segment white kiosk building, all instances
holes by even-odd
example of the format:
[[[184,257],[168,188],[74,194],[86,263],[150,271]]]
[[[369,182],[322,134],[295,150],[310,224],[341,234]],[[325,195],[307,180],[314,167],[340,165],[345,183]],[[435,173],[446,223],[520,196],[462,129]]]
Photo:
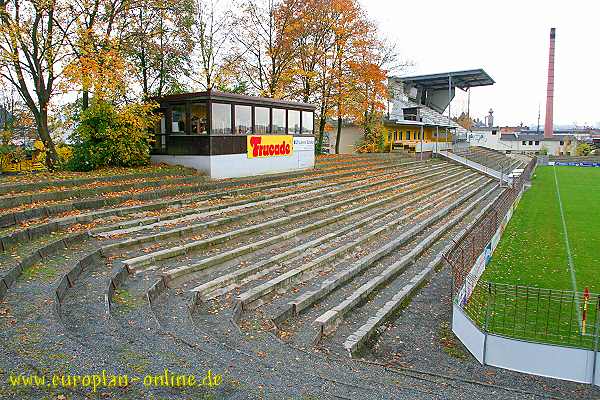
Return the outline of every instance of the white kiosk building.
[[[155,142],[151,155],[152,161],[186,166],[205,172],[210,178],[228,178],[290,171],[313,168],[315,161],[314,144],[314,106],[310,104],[212,91],[170,95],[154,99],[160,106],[161,122],[155,129]]]

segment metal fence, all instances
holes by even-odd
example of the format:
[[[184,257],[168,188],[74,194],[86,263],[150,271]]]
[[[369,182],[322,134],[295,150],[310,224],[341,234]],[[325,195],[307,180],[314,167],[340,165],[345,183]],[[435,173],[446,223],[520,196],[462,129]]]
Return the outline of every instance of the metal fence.
[[[525,168],[521,176],[513,180],[513,185],[502,193],[480,218],[470,227],[444,256],[445,260],[451,266],[453,276],[452,293],[453,299],[478,326],[486,332],[529,341],[570,346],[589,349],[597,349],[600,333],[600,295],[580,292],[548,289],[499,283],[480,280],[478,273],[471,271],[480,256],[485,252],[497,230],[504,223],[505,219],[532,173],[537,159],[533,159]]]
[[[535,165],[537,159],[532,159],[524,169],[524,172],[517,178],[513,179],[512,186],[506,189],[496,200],[487,211],[480,217],[451,249],[445,256],[445,259],[452,268],[453,274],[453,296],[461,289],[470,270],[479,256],[484,250],[501,224],[508,211],[513,205],[516,199],[520,194],[526,181],[528,181]]]

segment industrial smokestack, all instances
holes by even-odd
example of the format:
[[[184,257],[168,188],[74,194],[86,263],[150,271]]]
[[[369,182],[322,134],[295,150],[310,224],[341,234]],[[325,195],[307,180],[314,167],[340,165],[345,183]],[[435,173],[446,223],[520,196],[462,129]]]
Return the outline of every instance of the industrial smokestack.
[[[553,108],[554,86],[554,69],[555,47],[555,28],[551,28],[550,33],[549,60],[548,67],[547,90],[546,112],[545,117],[544,138],[551,138],[553,135]]]

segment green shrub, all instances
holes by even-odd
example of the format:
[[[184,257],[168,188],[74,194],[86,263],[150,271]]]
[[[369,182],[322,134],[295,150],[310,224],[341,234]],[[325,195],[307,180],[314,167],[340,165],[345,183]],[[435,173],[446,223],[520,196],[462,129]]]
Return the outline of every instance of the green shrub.
[[[579,156],[586,156],[590,154],[593,149],[593,147],[589,144],[585,143],[581,143],[577,146],[576,151],[576,155]]]
[[[153,113],[154,104],[142,104],[136,103],[118,107],[106,102],[97,101],[82,113],[77,127],[71,138],[73,145],[73,154],[68,163],[68,168],[72,170],[87,171],[108,166],[129,167],[148,165],[150,157],[150,147],[153,137],[150,128],[154,127],[159,117]]]

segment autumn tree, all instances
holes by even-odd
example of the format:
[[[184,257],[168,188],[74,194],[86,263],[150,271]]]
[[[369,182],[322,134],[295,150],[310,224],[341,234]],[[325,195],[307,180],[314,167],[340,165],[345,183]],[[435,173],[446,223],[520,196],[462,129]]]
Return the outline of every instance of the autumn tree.
[[[192,81],[197,84],[204,90],[210,90],[216,87],[222,87],[230,83],[230,79],[235,73],[235,55],[232,51],[233,28],[233,13],[229,6],[212,0],[197,0],[195,21],[193,27],[193,39],[195,43],[193,62],[196,72],[192,76]]]
[[[394,45],[381,40],[373,33],[355,41],[356,52],[352,59],[348,61],[349,73],[348,95],[345,106],[352,121],[363,128],[363,137],[365,144],[373,144],[378,141],[381,133],[381,121],[387,98],[387,89],[386,84],[388,68],[393,68],[397,60],[397,54]],[[370,30],[374,32],[374,26]]]
[[[67,3],[62,1],[0,0],[0,72],[3,78],[14,86],[32,114],[36,123],[37,133],[47,152],[46,161],[48,169],[53,170],[58,158],[54,144],[48,128],[48,109],[56,90],[57,81],[62,71],[62,66],[67,63],[70,55],[65,46],[68,36],[72,31],[75,21]]]
[[[234,17],[233,50],[239,72],[244,77],[252,91],[260,95],[273,98],[289,98],[291,94],[288,90],[291,83],[295,56],[297,51],[289,35],[289,25],[293,17],[294,2],[285,7],[273,0],[248,0],[241,5],[241,12]]]
[[[474,123],[473,119],[468,116],[467,113],[463,112],[457,117],[451,119],[455,120],[454,121],[464,128],[468,130],[471,130],[474,124]]]
[[[100,98],[115,97],[124,93],[126,88],[125,77],[127,76],[126,65],[121,52],[121,44],[119,27],[123,25],[125,15],[132,3],[127,0],[82,0],[69,4],[68,8],[74,20],[72,33],[65,31],[69,51],[72,53],[72,57],[64,72],[66,79],[62,87],[66,92],[75,89],[81,92],[83,111],[89,106],[90,93]]]
[[[363,112],[359,118],[355,118],[357,113],[352,111],[358,107],[362,110],[367,106],[360,102],[360,97],[371,99],[367,116],[374,121],[380,106],[382,95],[385,91],[385,69],[391,66],[393,52],[378,38],[379,34],[375,26],[369,19],[357,0],[308,0],[301,2],[285,0],[277,6],[278,13],[274,15],[291,15],[282,31],[285,36],[283,41],[291,43],[291,47],[295,48],[293,63],[290,67],[291,83],[288,87],[288,91],[294,99],[317,104],[317,151],[322,147],[327,119],[337,117],[337,129],[336,152],[339,152],[339,147],[343,118],[349,119],[366,126]]]
[[[147,99],[153,96],[161,96],[165,94],[181,92],[185,90],[185,79],[191,75],[191,56],[193,48],[193,30],[194,16],[197,9],[193,0],[150,0],[142,2],[128,9],[126,17],[127,23],[123,30],[123,51],[133,70],[135,83],[141,88],[143,98]]]
[[[354,0],[337,0],[338,8],[338,20],[334,27],[335,38],[334,42],[333,79],[333,84],[335,89],[333,93],[337,118],[336,141],[335,152],[339,153],[343,120],[346,115],[346,99],[351,88],[351,62],[353,57],[360,48],[356,45],[373,33],[367,20],[358,3]],[[322,144],[322,134],[320,130],[319,140]]]
[[[340,109],[340,100],[343,96],[343,86],[345,81],[347,68],[347,54],[351,54],[352,38],[361,35],[365,17],[359,3],[354,0],[309,0],[301,2],[286,0],[278,6],[280,10],[288,9],[292,16],[284,32],[296,51],[292,71],[292,84],[289,90],[293,98],[306,102],[311,102],[317,105],[317,130],[318,134],[317,149],[322,147],[323,140],[327,119],[331,117],[335,109]]]

